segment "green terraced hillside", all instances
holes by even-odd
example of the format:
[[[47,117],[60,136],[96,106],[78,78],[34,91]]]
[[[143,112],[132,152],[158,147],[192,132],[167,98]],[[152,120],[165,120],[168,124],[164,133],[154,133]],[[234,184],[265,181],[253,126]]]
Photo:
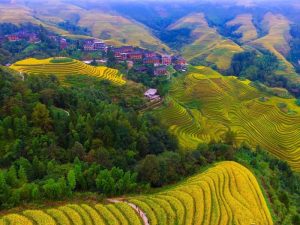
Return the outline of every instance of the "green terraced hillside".
[[[247,80],[243,81],[239,80],[235,77],[224,77],[211,69],[204,67],[198,67],[186,76],[173,79],[170,92],[163,107],[155,112],[159,114],[164,124],[168,126],[172,133],[176,135],[179,139],[181,146],[188,149],[192,148],[196,148],[199,143],[206,143],[213,140],[219,141],[223,139],[226,132],[230,129],[237,133],[237,144],[245,142],[255,147],[259,145],[281,159],[286,160],[295,170],[300,171],[300,107],[296,106],[295,99],[291,99],[278,97],[260,91],[251,85],[251,82]]]
[[[175,30],[184,28],[188,28],[192,30],[191,36],[193,37],[193,42],[185,46],[181,50],[182,54],[187,60],[191,61],[197,59],[201,59],[208,63],[216,65],[219,69],[225,70],[230,67],[232,57],[236,53],[242,52],[243,50],[241,47],[232,41],[223,37],[219,34],[215,28],[211,28],[208,24],[204,14],[202,13],[194,13],[182,18],[175,23],[169,26],[167,30]]]

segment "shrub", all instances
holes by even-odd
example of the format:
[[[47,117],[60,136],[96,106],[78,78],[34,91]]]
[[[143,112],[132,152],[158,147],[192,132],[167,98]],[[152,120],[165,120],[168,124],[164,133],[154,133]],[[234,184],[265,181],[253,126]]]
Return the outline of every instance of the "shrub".
[[[71,62],[74,60],[70,58],[54,58],[50,60],[50,63],[66,63]]]
[[[286,108],[287,106],[287,104],[285,103],[279,103],[276,105],[280,108]]]

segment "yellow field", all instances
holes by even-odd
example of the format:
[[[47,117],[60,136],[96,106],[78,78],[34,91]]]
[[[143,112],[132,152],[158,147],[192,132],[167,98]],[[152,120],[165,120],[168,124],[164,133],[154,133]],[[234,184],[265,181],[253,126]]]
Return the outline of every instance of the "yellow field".
[[[241,165],[234,162],[223,162],[217,164],[203,173],[192,177],[180,184],[165,191],[159,192],[155,194],[127,198],[124,202],[115,203],[106,205],[100,204],[95,205],[79,204],[70,204],[53,209],[39,210],[28,210],[13,214],[4,215],[0,220],[1,225],[15,224],[30,225],[38,224],[39,225],[72,225],[142,225],[141,216],[127,203],[130,202],[139,208],[146,216],[150,225],[223,225],[228,224],[249,225],[254,224],[269,225],[273,224],[271,216],[266,203],[259,186],[255,178],[251,172]]]
[[[230,21],[225,25],[230,26],[240,25],[240,26],[235,32],[235,33],[240,34],[242,34],[242,38],[239,40],[243,43],[247,43],[248,42],[256,39],[258,35],[255,27],[253,23],[252,24],[253,16],[250,14],[243,14],[239,15],[234,19]]]
[[[196,148],[199,143],[207,143],[213,140],[222,140],[229,128],[237,133],[237,144],[245,142],[254,147],[259,145],[281,159],[286,160],[295,170],[300,171],[300,107],[295,105],[295,99],[290,99],[278,97],[259,91],[250,85],[250,80],[243,81],[239,80],[235,77],[224,77],[209,68],[203,67],[198,67],[198,72],[191,73],[184,77],[173,79],[169,95],[166,100],[165,106],[155,112],[159,114],[162,122],[168,126],[171,132],[177,136],[182,147],[187,149]],[[277,89],[273,91],[285,97],[287,93]]]
[[[196,13],[187,16],[181,19],[167,29],[172,30],[183,28],[193,28],[192,35],[195,40],[192,44],[188,45],[183,48],[182,53],[189,61],[195,58],[204,58],[207,62],[214,63],[221,69],[227,69],[230,67],[231,61],[232,56],[236,53],[243,51],[243,49],[232,41],[227,39],[222,38],[215,29],[209,27],[205,18],[204,14],[200,13]]]
[[[70,61],[72,62],[54,63],[50,62],[55,58],[50,58],[41,60],[30,58],[14,63],[10,68],[23,73],[34,74],[41,75],[39,74],[44,74],[48,75],[53,74],[58,76],[58,78],[63,80],[67,75],[86,75],[96,77],[102,79],[108,80],[117,85],[121,85],[125,84],[125,80],[122,77],[118,70],[113,69],[102,66],[98,67],[94,67],[86,64],[82,62],[75,60]]]

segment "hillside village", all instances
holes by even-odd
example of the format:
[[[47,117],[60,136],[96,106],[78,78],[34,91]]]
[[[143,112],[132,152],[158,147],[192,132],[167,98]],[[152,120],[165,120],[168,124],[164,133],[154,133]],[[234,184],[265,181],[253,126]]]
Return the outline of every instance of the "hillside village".
[[[187,62],[181,55],[169,55],[171,54],[157,52],[133,46],[114,46],[106,44],[104,41],[92,38],[80,40],[72,40],[55,34],[46,30],[42,35],[37,28],[32,29],[30,28],[20,29],[19,31],[0,36],[0,45],[7,43],[18,45],[21,42],[31,45],[41,45],[42,40],[53,44],[58,48],[59,54],[68,52],[69,51],[79,51],[82,53],[79,59],[86,64],[97,65],[106,65],[112,61],[113,61],[113,65],[126,65],[126,69],[133,71],[134,74],[145,74],[142,76],[155,77],[168,77],[175,72],[187,72]],[[153,87],[144,92],[144,96],[149,102],[157,104],[162,100],[158,90]],[[7,64],[9,67],[11,64]]]
[[[128,68],[140,73],[146,73],[156,76],[162,76],[167,75],[170,67],[180,72],[185,72],[187,69],[187,61],[182,56],[176,55],[172,55],[165,53],[164,54],[134,46],[119,46],[119,47],[108,45],[103,41],[96,39],[71,40],[50,32],[45,35],[46,37],[57,45],[60,51],[69,50],[67,49],[78,50],[82,52],[81,60],[87,64],[96,63],[103,64],[107,63],[107,57],[109,53],[112,53],[116,63],[126,63]],[[39,33],[24,29],[10,34],[0,36],[0,45],[7,42],[12,43],[21,41],[30,44],[39,44],[41,40]]]
[[[22,31],[3,36],[0,36],[0,44],[4,43],[6,41],[11,42],[24,41],[31,44],[36,44],[41,42],[41,39],[40,39],[38,34],[33,32],[25,31]],[[48,35],[48,38],[56,42],[62,50],[67,48],[68,46],[67,40],[64,38],[60,36],[56,35],[52,34],[54,35]]]
[[[137,47],[131,46],[126,46],[116,47],[107,45],[102,41],[94,39],[87,39],[89,40],[84,40],[83,49],[86,52],[90,52],[101,51],[107,54],[110,50],[112,52],[115,59],[119,62],[126,62],[129,69],[133,68],[138,72],[144,72],[148,71],[147,65],[151,65],[154,67],[153,72],[153,76],[167,75],[168,71],[168,66],[172,66],[176,71],[180,71],[185,72],[187,63],[185,59],[181,56],[174,56],[167,54],[163,54],[145,49]],[[92,63],[91,59],[90,61],[84,61],[87,63]]]

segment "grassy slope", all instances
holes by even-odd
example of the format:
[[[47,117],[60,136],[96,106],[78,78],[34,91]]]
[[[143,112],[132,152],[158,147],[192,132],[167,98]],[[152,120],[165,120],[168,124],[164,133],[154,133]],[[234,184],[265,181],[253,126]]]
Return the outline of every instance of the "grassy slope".
[[[104,31],[110,38],[105,39],[108,43],[116,45],[133,45],[148,48],[155,50],[160,50],[164,48],[169,51],[169,48],[160,41],[144,26],[135,21],[131,20],[109,11],[109,9],[101,11],[97,10],[90,10],[79,7],[70,3],[63,3],[59,1],[54,3],[50,2],[46,2],[30,5],[31,8],[35,10],[35,16],[45,23],[55,25],[59,22],[67,20],[72,20],[76,17],[78,20],[78,25],[89,28],[91,31],[93,37],[101,39],[100,34]],[[67,34],[67,36],[73,37],[74,35]],[[124,42],[125,38],[127,42]]]
[[[209,27],[203,13],[197,13],[195,14],[191,14],[181,19],[174,24],[173,24],[167,29],[172,30],[183,28],[192,28],[192,35],[194,39],[194,42],[184,47],[182,51],[184,56],[189,60],[200,57],[202,58],[204,57],[207,62],[214,63],[221,69],[227,69],[230,65],[233,54],[237,52],[241,52],[242,48],[230,40],[222,38],[215,29]]]
[[[96,11],[89,11],[86,13],[82,14],[79,23],[79,25],[90,28],[92,31],[94,37],[98,37],[103,32],[105,32],[112,36],[107,40],[113,44],[120,45],[130,45],[139,46],[155,50],[160,50],[164,48],[169,51],[169,48],[151,34],[151,32],[144,26],[136,22],[123,17],[119,15],[104,12]],[[126,40],[125,42],[122,40]]]
[[[55,24],[48,23],[42,20],[41,20],[34,15],[35,14],[33,10],[27,7],[19,5],[13,4],[0,4],[0,21],[1,23],[6,22],[14,23],[15,24],[26,23],[28,22],[39,25],[41,24],[42,25],[48,29],[61,35],[68,35],[70,34],[66,31],[55,26]]]
[[[17,24],[24,22],[29,22],[38,23],[38,20],[34,19],[32,16],[32,10],[28,9],[28,8],[16,5],[6,4],[0,4],[0,21],[3,22],[11,22]]]
[[[194,176],[179,184],[154,194],[141,196],[131,197],[127,200],[133,203],[145,212],[149,220],[150,224],[172,225],[176,224],[180,225],[195,224],[209,224],[213,225],[222,224],[273,224],[271,216],[264,198],[257,181],[251,172],[241,165],[234,162],[223,162],[217,164],[211,168],[200,174]],[[32,220],[40,220],[40,225],[49,224],[58,224],[57,221],[61,224],[70,224],[70,220],[74,220],[74,224],[135,224],[139,225],[142,224],[136,213],[126,203],[116,203],[107,205],[68,205],[52,210],[28,210],[6,215],[0,219],[0,225],[5,224],[5,222],[17,222],[14,224],[19,224],[23,221],[28,221],[21,224],[31,224]]]
[[[235,33],[241,34],[243,35],[241,39],[239,40],[243,43],[246,43],[253,40],[257,39],[258,35],[255,27],[252,21],[253,18],[251,14],[243,14],[239,15],[234,19],[228,22],[227,25],[227,26],[231,26],[240,25],[240,26],[236,31]]]
[[[87,10],[70,3],[63,3],[59,1],[55,1],[53,2],[47,2],[31,3],[27,6],[12,4],[0,4],[0,22],[11,22],[17,24],[27,22],[31,22],[37,24],[41,24],[47,28],[59,34],[73,38],[88,38],[90,37],[79,35],[73,35],[66,31],[57,27],[57,23],[67,20],[69,20],[75,17],[79,17],[78,25],[88,27],[92,32],[93,37],[100,38],[100,34],[104,31],[112,37],[107,39],[108,44],[109,43],[117,45],[133,45],[156,50],[160,50],[164,49],[168,50],[170,49],[154,36],[145,26],[137,22],[112,13],[108,11]]]
[[[230,128],[237,133],[237,139],[238,143],[246,142],[254,147],[259,145],[278,157],[287,161],[295,170],[300,171],[300,108],[295,105],[295,99],[286,99],[278,97],[259,91],[250,85],[250,81],[241,81],[234,77],[224,77],[209,68],[203,67],[199,67],[196,71],[192,72],[186,76],[174,79],[165,106],[155,112],[161,115],[162,120],[179,139],[183,148],[195,148],[199,143],[208,142],[212,140],[222,140],[226,131]],[[279,103],[284,103],[288,106],[285,108],[279,108]],[[262,100],[261,97],[265,97],[266,101]]]
[[[287,61],[286,57],[290,50],[289,43],[290,37],[289,32],[290,26],[290,22],[287,18],[282,15],[278,14],[267,13],[264,17],[263,24],[262,22],[263,29],[267,31],[267,35],[254,41],[250,44],[255,46],[262,47],[269,50],[276,55],[280,62],[280,68],[277,74],[289,75],[295,81],[300,82],[300,78],[296,77],[294,69],[291,63]]]
[[[103,66],[99,67],[94,67],[86,64],[82,62],[75,60],[70,61],[72,62],[52,63],[52,58],[41,60],[34,59],[30,58],[15,63],[10,67],[17,71],[26,73],[31,74],[38,74],[36,75],[44,74],[48,75],[52,74],[56,75],[63,81],[67,76],[72,75],[86,75],[96,77],[102,79],[108,80],[115,84],[119,85],[123,85],[126,81],[122,79],[122,76],[117,70],[108,68]]]

